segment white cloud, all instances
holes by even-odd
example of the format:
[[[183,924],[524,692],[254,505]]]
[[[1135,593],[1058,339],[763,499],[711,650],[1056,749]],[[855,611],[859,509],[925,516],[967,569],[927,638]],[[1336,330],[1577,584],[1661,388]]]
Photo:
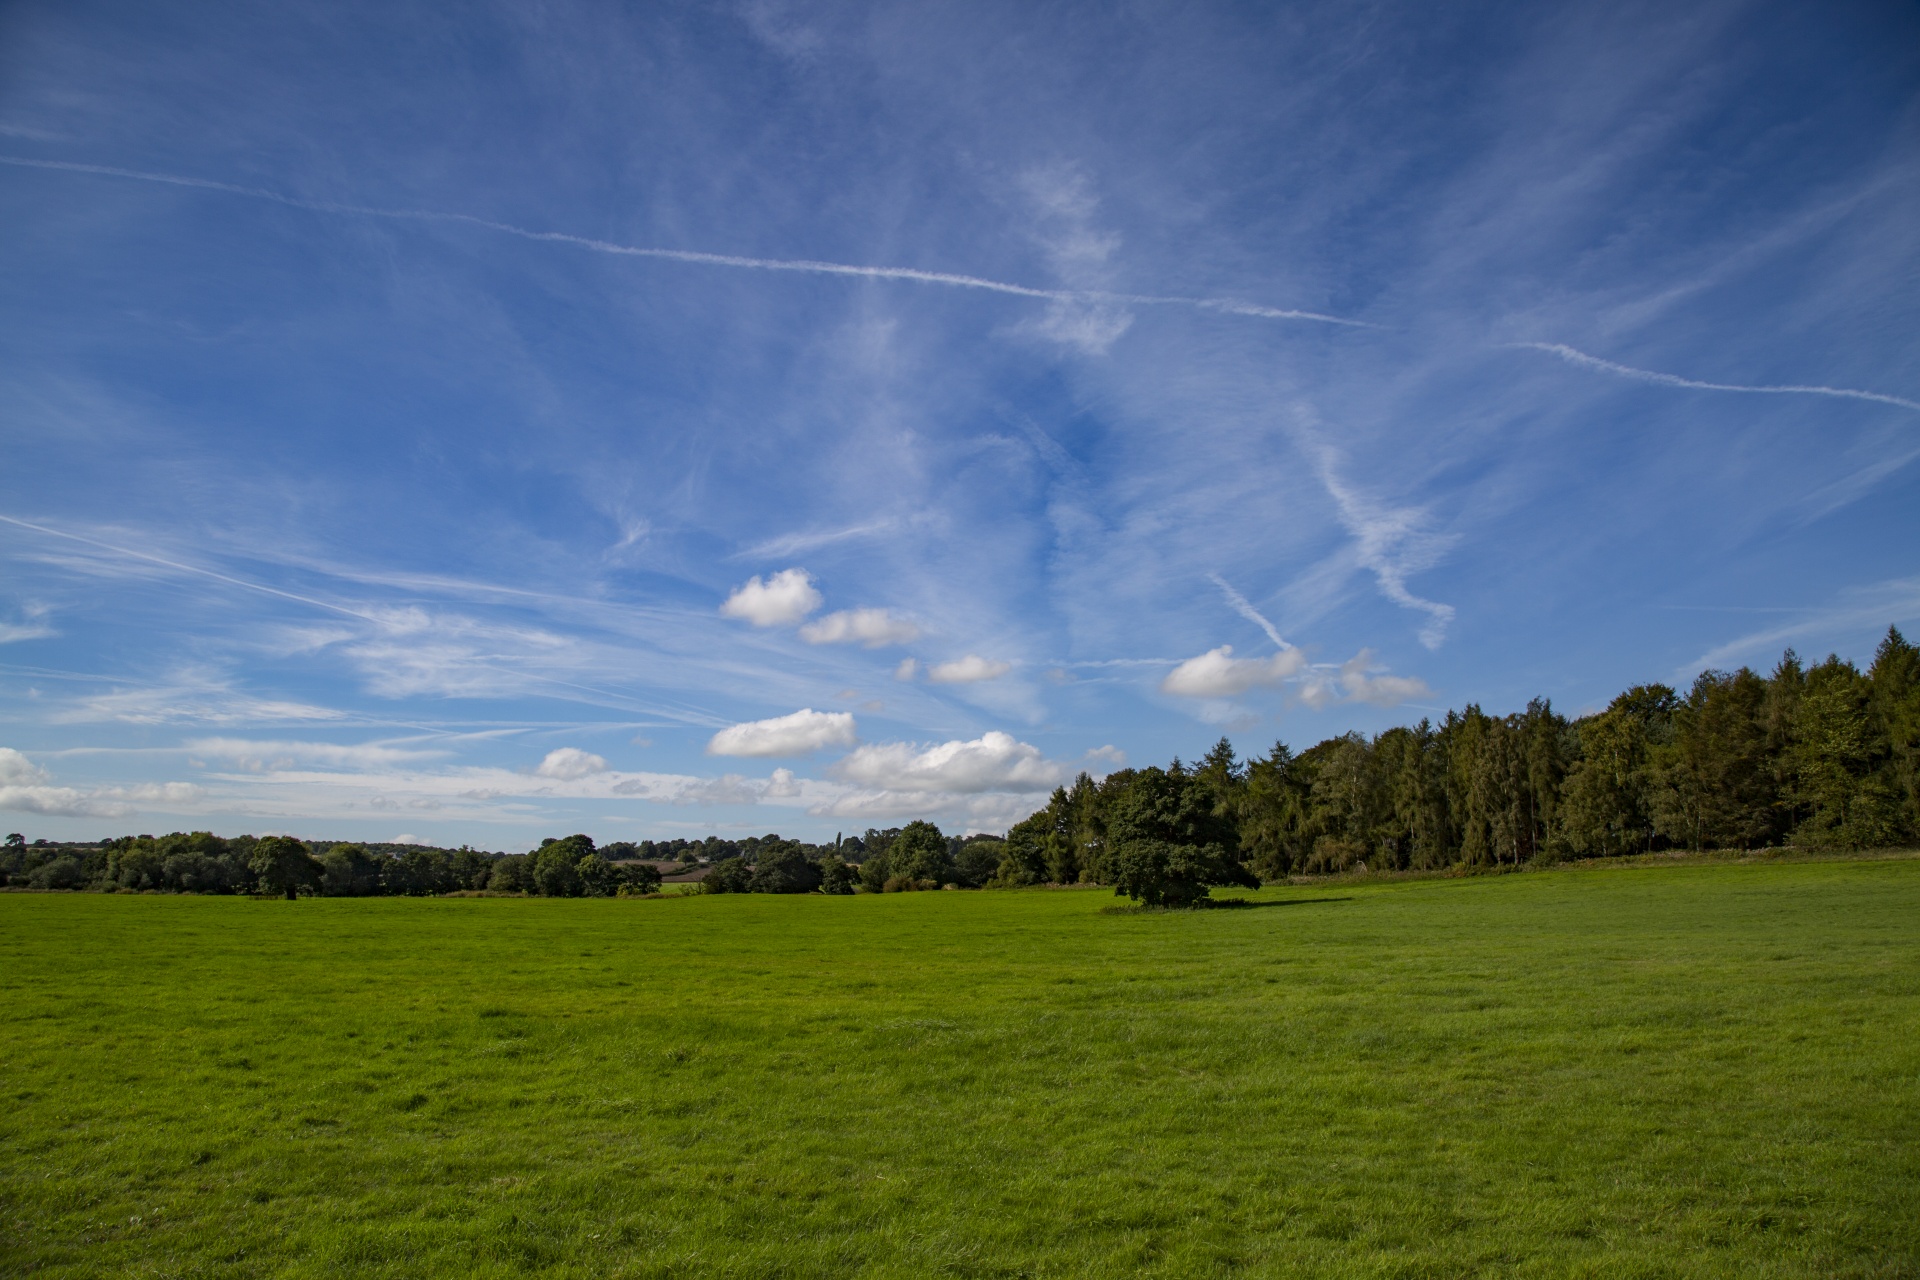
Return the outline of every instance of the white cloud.
[[[857,643],[869,648],[909,643],[922,635],[919,627],[910,620],[894,616],[886,610],[877,608],[863,608],[832,613],[802,627],[799,633],[802,639],[811,644],[834,644]]]
[[[918,671],[918,664],[914,658],[909,657],[902,660],[894,670],[893,676],[896,681],[905,682],[910,682],[915,679]]]
[[[1390,508],[1342,482],[1334,471],[1337,456],[1330,447],[1319,450],[1320,476],[1324,488],[1335,501],[1341,522],[1355,539],[1358,562],[1373,572],[1382,595],[1403,607],[1427,613],[1430,621],[1417,633],[1422,644],[1429,649],[1438,649],[1456,612],[1453,606],[1419,597],[1407,588],[1407,577],[1436,565],[1455,539],[1428,531],[1429,515],[1422,508]]]
[[[1161,692],[1182,697],[1216,699],[1234,697],[1256,686],[1277,684],[1299,673],[1307,667],[1305,655],[1299,648],[1288,648],[1266,659],[1233,659],[1231,644],[1223,646],[1181,663],[1162,680]]]
[[[103,788],[96,791],[94,796],[129,800],[134,802],[167,806],[187,805],[197,801],[205,792],[196,784],[173,782],[169,783],[146,783],[127,788]]]
[[[935,683],[972,683],[996,679],[1011,670],[1011,664],[1003,661],[991,661],[969,653],[961,659],[932,665],[928,670],[928,681]]]
[[[776,768],[768,780],[764,793],[767,797],[786,798],[796,797],[802,794],[802,789],[793,772],[786,768]]]
[[[1124,768],[1128,757],[1124,750],[1110,744],[1089,750],[1086,755],[1087,761],[1109,764],[1116,768]]]
[[[46,606],[36,603],[29,603],[22,609],[23,621],[19,623],[0,623],[0,645],[56,636],[60,633],[53,627],[41,620],[49,611]]]
[[[720,607],[722,616],[746,621],[757,627],[787,626],[796,624],[821,606],[823,599],[806,570],[795,567],[783,570],[770,576],[765,582],[757,575],[735,590]]]
[[[50,717],[55,723],[115,722],[144,725],[195,723],[206,725],[257,725],[274,722],[312,722],[344,719],[346,714],[333,709],[283,700],[257,698],[234,691],[222,681],[187,673],[172,684],[89,696],[67,706]]]
[[[45,816],[100,817],[122,816],[132,811],[126,805],[102,799],[92,794],[65,787],[0,785],[0,810],[26,812]]]
[[[717,778],[693,783],[682,788],[671,797],[668,802],[681,805],[749,805],[758,803],[763,793],[767,791],[767,784],[746,778],[738,774],[727,774]]]
[[[84,790],[50,784],[50,775],[14,748],[0,748],[0,809],[50,816],[89,817],[122,817],[134,812],[129,802],[175,806],[191,803],[202,794],[200,787],[184,783],[148,783],[129,788],[109,787]]]
[[[535,771],[536,776],[564,781],[573,781],[607,771],[607,762],[603,757],[577,748],[563,747],[548,753]]]
[[[45,771],[32,763],[24,754],[13,748],[0,748],[0,784],[30,784],[44,782],[48,776]]]
[[[1301,700],[1317,710],[1338,702],[1363,702],[1382,707],[1394,707],[1416,698],[1429,697],[1432,692],[1422,679],[1384,674],[1387,669],[1376,662],[1371,650],[1363,649],[1339,668],[1337,673],[1323,669],[1314,671],[1303,682]]]
[[[183,742],[183,748],[196,756],[230,761],[244,768],[255,770],[284,770],[302,763],[317,763],[352,768],[383,768],[445,755],[443,751],[399,747],[381,743],[343,744],[286,740],[256,740],[232,738],[201,738]]]
[[[875,744],[858,748],[833,766],[832,774],[844,781],[885,790],[922,793],[1045,792],[1060,784],[1066,774],[1062,766],[1045,759],[1039,749],[997,730],[970,741],[953,740],[920,751],[908,743]]]
[[[709,755],[768,757],[803,755],[825,747],[851,745],[857,740],[854,716],[846,712],[819,712],[806,708],[785,716],[734,725],[715,734],[706,748]]]

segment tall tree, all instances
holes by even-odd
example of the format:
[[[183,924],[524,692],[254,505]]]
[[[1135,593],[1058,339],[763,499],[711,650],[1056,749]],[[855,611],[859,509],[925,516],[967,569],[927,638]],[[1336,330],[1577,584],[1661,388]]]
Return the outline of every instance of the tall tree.
[[[261,885],[271,892],[282,894],[288,900],[295,900],[302,889],[317,893],[323,880],[324,870],[320,862],[312,857],[306,845],[292,837],[272,836],[260,840],[254,847],[250,861],[251,866]]]

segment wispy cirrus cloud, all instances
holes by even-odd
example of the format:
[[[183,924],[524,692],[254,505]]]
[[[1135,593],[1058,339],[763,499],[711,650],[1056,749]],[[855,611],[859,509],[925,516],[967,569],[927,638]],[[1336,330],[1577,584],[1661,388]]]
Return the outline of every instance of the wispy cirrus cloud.
[[[1430,531],[1430,515],[1420,508],[1388,506],[1341,479],[1337,471],[1338,455],[1329,447],[1318,449],[1319,474],[1323,485],[1336,504],[1342,524],[1355,539],[1358,562],[1373,573],[1383,595],[1400,606],[1427,614],[1430,621],[1418,631],[1420,642],[1429,649],[1439,648],[1455,615],[1455,607],[1416,595],[1406,586],[1408,577],[1434,566],[1457,539]]]
[[[1512,348],[1536,350],[1551,354],[1573,365],[1641,382],[1684,389],[1767,395],[1820,396],[1884,404],[1920,412],[1920,401],[1864,390],[1817,385],[1758,385],[1721,383],[1697,380],[1628,366],[1596,357],[1563,344],[1528,341],[1505,344]]]

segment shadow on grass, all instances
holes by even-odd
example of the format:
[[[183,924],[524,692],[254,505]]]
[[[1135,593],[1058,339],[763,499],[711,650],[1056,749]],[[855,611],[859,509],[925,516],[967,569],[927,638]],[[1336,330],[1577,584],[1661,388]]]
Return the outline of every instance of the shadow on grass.
[[[1351,902],[1352,896],[1341,896],[1264,901],[1254,901],[1242,898],[1207,899],[1185,906],[1152,906],[1141,904],[1110,905],[1101,909],[1100,915],[1183,913],[1208,910],[1279,908],[1324,903]]]

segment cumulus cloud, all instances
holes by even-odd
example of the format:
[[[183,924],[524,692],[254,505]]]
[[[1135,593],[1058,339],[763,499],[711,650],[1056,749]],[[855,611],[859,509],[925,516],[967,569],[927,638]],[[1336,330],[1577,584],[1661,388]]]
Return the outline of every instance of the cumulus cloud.
[[[806,708],[785,716],[734,725],[715,734],[706,748],[709,755],[764,757],[804,755],[826,747],[851,745],[857,740],[854,716],[846,712],[819,712]]]
[[[957,660],[932,665],[928,670],[928,681],[935,683],[972,683],[996,679],[1011,670],[1011,663],[985,659],[973,654],[969,654]]]
[[[823,599],[806,570],[795,567],[780,571],[764,581],[757,575],[735,590],[720,607],[722,616],[744,620],[757,627],[790,626],[798,623],[821,606]]]
[[[857,643],[869,648],[908,643],[919,638],[921,631],[912,621],[894,616],[884,608],[863,608],[832,613],[802,627],[799,633],[802,639],[811,644],[842,644]]]
[[[1256,686],[1275,685],[1302,672],[1308,665],[1304,654],[1299,648],[1287,648],[1265,659],[1240,659],[1232,657],[1232,645],[1223,646],[1181,663],[1161,681],[1161,692],[1182,697],[1217,699],[1237,696]]]
[[[1420,678],[1386,675],[1387,668],[1377,663],[1371,650],[1364,649],[1340,666],[1337,673],[1321,671],[1306,680],[1301,699],[1316,709],[1341,701],[1363,702],[1382,707],[1394,707],[1416,698],[1432,696],[1430,688]]]
[[[0,784],[31,784],[45,781],[48,776],[45,771],[32,763],[24,754],[13,748],[0,748]]]
[[[184,783],[143,784],[129,788],[109,787],[85,790],[51,784],[50,775],[14,748],[0,748],[0,809],[50,816],[93,817],[124,817],[134,812],[133,803],[177,806],[192,803],[203,794],[200,787]]]
[[[1065,772],[1062,766],[1045,759],[1038,748],[1019,741],[1004,732],[990,731],[978,739],[949,741],[921,750],[908,743],[875,744],[858,748],[833,766],[831,773],[843,781],[884,790],[922,793],[1045,792],[1060,784]]]
[[[608,765],[603,757],[577,748],[563,747],[548,753],[541,763],[534,771],[537,776],[564,781],[573,781],[607,771]]]

